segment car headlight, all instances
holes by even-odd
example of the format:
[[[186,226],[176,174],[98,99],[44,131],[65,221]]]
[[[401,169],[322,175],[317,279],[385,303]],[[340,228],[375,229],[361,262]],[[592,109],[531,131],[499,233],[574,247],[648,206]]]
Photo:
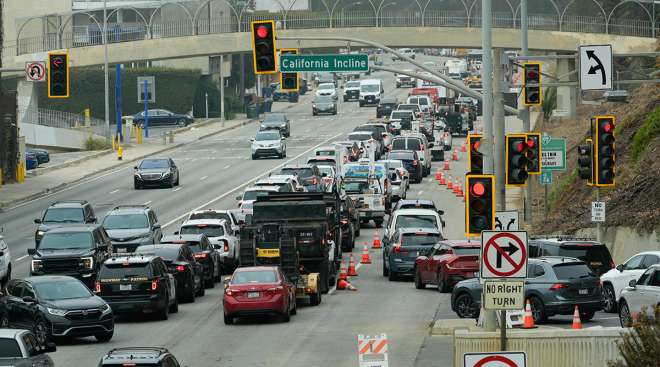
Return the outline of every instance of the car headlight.
[[[266,129],[266,125],[263,125],[263,124],[259,127],[262,129]]]
[[[67,310],[60,309],[56,308],[47,307],[47,309],[48,313],[49,313],[56,316],[65,316],[67,312]]]
[[[316,108],[316,105],[314,104],[311,106],[314,108]]]
[[[136,171],[135,173],[134,171],[134,177],[141,178],[141,177],[140,173]]]
[[[41,260],[32,260],[31,263],[31,270],[34,272],[40,271],[43,267],[43,264]]]
[[[82,259],[81,257],[82,265],[83,269],[93,269],[94,261],[93,257],[83,257]]]
[[[36,233],[37,236],[40,237],[44,235],[45,231],[41,230],[38,230]]]
[[[168,171],[168,172],[163,173],[162,176],[163,177],[167,177],[171,175],[171,172]]]
[[[103,314],[106,314],[110,312],[111,311],[111,307],[107,304],[105,304],[99,308]]]

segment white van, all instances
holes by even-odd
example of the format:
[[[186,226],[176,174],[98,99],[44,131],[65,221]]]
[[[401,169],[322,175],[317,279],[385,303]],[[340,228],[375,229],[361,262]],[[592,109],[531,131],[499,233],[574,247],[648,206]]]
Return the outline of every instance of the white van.
[[[407,100],[406,104],[415,104],[419,105],[421,112],[426,113],[434,112],[433,109],[433,104],[430,97],[426,95],[412,95],[407,98]]]
[[[360,81],[359,106],[362,107],[366,105],[379,105],[380,99],[384,92],[383,82],[379,79],[366,79]]]

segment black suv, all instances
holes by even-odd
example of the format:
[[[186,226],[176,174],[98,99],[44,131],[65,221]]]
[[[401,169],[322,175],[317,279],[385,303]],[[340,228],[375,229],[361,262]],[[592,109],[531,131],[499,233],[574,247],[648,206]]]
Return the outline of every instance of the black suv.
[[[99,225],[80,225],[73,227],[55,228],[45,233],[37,247],[28,249],[28,254],[32,256],[30,271],[30,275],[68,275],[78,278],[91,288],[95,282],[100,266],[112,251],[111,241],[103,227]]]
[[[114,331],[114,318],[112,310],[104,300],[96,296],[84,285],[77,279],[66,276],[43,276],[11,280],[7,286],[8,295],[5,300],[7,312],[6,327],[33,330],[40,343],[45,344],[52,337],[79,337],[94,336],[98,341],[107,342],[112,338]]]
[[[145,205],[121,205],[114,208],[105,215],[102,224],[111,239],[115,252],[133,252],[137,247],[141,245],[158,243],[162,237],[162,230],[155,213],[151,208]]]
[[[286,137],[290,137],[291,132],[290,125],[290,121],[285,113],[272,112],[274,113],[267,113],[262,121],[261,120],[260,131],[263,130],[275,129],[280,131],[282,136]]]
[[[44,233],[54,228],[70,225],[83,224],[92,224],[98,222],[90,203],[84,200],[78,201],[60,201],[52,203],[46,210],[42,218],[35,219],[33,223],[38,224],[35,234],[35,243],[38,244]]]
[[[203,265],[204,283],[207,288],[212,288],[215,286],[215,282],[219,282],[222,276],[220,255],[214,248],[205,234],[185,234],[181,235],[176,232],[178,234],[172,235],[164,236],[161,243],[168,244],[187,244],[194,253],[195,260]]]
[[[528,244],[530,258],[546,256],[557,256],[578,258],[583,261],[599,276],[605,273],[616,266],[613,261],[609,251],[605,244],[597,242],[590,238],[584,238],[564,236],[554,237],[532,238]]]
[[[377,118],[385,117],[389,117],[392,111],[396,109],[399,103],[397,99],[393,98],[382,98],[379,103],[376,109]]]
[[[104,262],[100,270],[98,278],[93,291],[108,303],[115,313],[129,313],[140,312],[151,313],[161,320],[167,320],[169,313],[178,313],[178,303],[175,280],[161,257],[147,254],[115,254]]]
[[[100,360],[99,367],[106,366],[144,366],[167,367],[179,367],[180,365],[176,358],[166,348],[158,347],[125,347],[111,350]]]

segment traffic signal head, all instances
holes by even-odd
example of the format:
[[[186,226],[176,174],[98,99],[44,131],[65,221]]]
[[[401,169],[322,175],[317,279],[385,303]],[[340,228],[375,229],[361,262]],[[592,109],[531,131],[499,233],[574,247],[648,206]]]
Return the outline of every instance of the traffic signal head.
[[[592,183],[593,166],[592,164],[593,158],[592,139],[587,138],[584,145],[578,145],[578,173],[580,178],[583,179],[588,180],[588,184],[591,185]]]
[[[474,174],[483,174],[483,154],[480,150],[481,146],[481,142],[482,134],[469,134],[467,138],[467,142],[469,147],[468,155],[469,173]]]
[[[594,152],[595,156],[594,165],[594,184],[597,186],[613,186],[615,183],[615,139],[614,135],[615,123],[615,116],[596,116],[595,121]]]
[[[69,75],[68,54],[59,52],[60,53],[48,53],[48,98],[69,98]]]
[[[277,72],[276,40],[275,33],[275,24],[273,20],[267,20],[263,21],[254,21],[251,25],[252,29],[254,74],[272,74]]]
[[[468,174],[466,177],[466,191],[467,195],[466,204],[466,235],[471,236],[480,235],[482,231],[494,229],[495,219],[495,180],[494,175],[480,175]]]
[[[526,141],[527,147],[526,156],[528,160],[527,170],[528,174],[541,174],[541,133],[526,133]]]
[[[530,106],[536,106],[541,105],[541,64],[539,63],[531,62],[523,64],[523,82],[524,100],[524,104]],[[537,86],[532,86],[528,87],[527,84],[534,84]]]
[[[280,73],[280,88],[284,91],[299,91],[299,84],[298,73]],[[298,54],[298,49],[280,49],[280,55],[287,54]]]
[[[529,160],[527,157],[527,153],[529,149],[527,142],[527,136],[524,134],[510,134],[506,136],[506,145],[505,149],[506,161],[506,186],[524,186],[528,177],[528,170]]]

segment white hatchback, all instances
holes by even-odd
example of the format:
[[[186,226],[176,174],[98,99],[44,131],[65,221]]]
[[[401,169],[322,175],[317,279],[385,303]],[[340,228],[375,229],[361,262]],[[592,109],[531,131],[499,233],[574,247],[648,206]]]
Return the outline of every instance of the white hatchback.
[[[621,295],[622,290],[629,286],[630,280],[638,280],[642,273],[652,265],[660,264],[660,251],[649,251],[634,255],[623,263],[601,275],[601,280],[603,284],[603,291],[605,299],[604,312],[616,312]]]

